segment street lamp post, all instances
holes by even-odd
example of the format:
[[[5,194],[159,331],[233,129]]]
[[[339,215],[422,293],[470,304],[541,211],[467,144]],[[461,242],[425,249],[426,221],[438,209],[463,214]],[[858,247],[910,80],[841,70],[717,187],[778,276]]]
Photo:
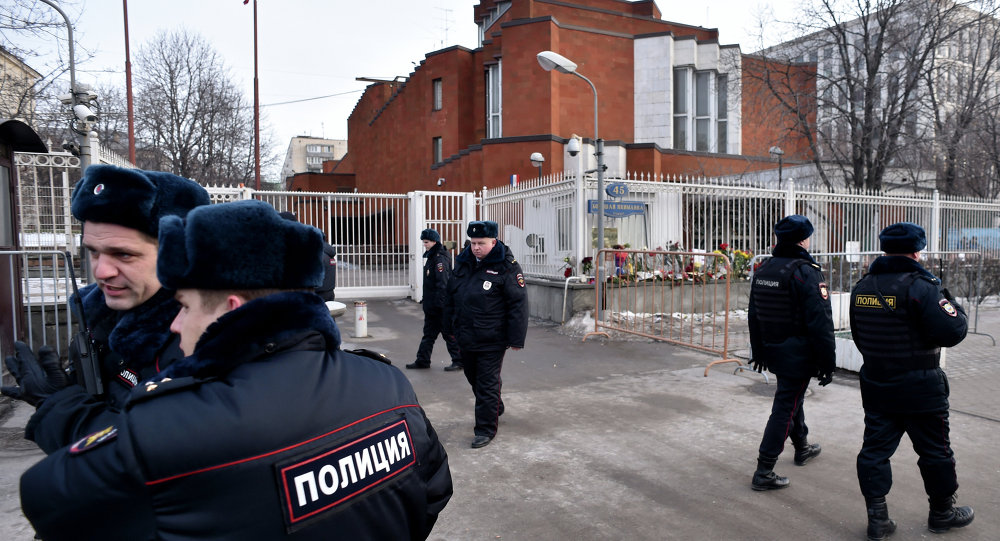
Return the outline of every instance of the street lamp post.
[[[598,97],[596,88],[590,80],[576,71],[578,65],[559,54],[551,51],[544,51],[537,54],[536,57],[541,67],[547,71],[555,70],[561,73],[566,73],[574,75],[586,81],[593,91],[594,101],[594,132],[595,154],[597,161],[596,171],[597,175],[598,218],[597,245],[598,252],[604,249],[604,189],[603,182],[604,178],[603,143],[598,134]]]
[[[69,100],[63,102],[71,106],[71,112],[79,118],[83,127],[83,132],[74,129],[80,136],[80,162],[81,172],[82,174],[91,163],[90,140],[89,134],[90,128],[89,124],[92,115],[78,112],[77,105],[84,105],[80,100],[76,88],[73,31],[71,22],[63,10],[51,0],[40,0],[56,10],[64,19],[68,30],[69,63],[70,81],[70,93]],[[90,111],[86,107],[83,111]]]
[[[532,165],[538,168],[538,178],[540,179],[542,176],[542,167],[544,163],[545,159],[543,155],[539,152],[535,152],[530,155],[530,161]]]
[[[779,166],[778,171],[778,187],[780,190],[782,179],[783,158],[784,152],[779,146],[772,146],[769,150],[769,154],[773,157],[777,157]]]

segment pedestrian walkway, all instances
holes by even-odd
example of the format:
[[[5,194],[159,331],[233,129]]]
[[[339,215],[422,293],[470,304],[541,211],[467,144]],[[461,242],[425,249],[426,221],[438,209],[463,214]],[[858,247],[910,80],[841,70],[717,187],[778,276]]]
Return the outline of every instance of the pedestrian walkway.
[[[812,441],[823,445],[822,455],[804,467],[794,467],[789,445],[775,469],[792,480],[789,489],[768,493],[753,492],[749,487],[760,438],[770,408],[772,387],[753,371],[734,374],[731,365],[715,366],[707,378],[702,375],[711,355],[646,340],[607,341],[591,338],[586,342],[560,326],[536,321],[530,326],[525,350],[507,352],[503,374],[505,411],[497,438],[487,448],[471,449],[474,400],[463,375],[442,370],[451,362],[442,342],[435,347],[431,370],[405,371],[448,453],[456,492],[431,534],[431,540],[784,540],[864,540],[866,516],[855,473],[855,458],[862,441],[863,415],[856,377],[840,373],[829,387],[812,386],[804,406]],[[977,509],[973,525],[941,536],[942,541],[993,540],[1000,538],[1000,473],[995,450],[1000,448],[1000,424],[994,383],[1000,375],[995,348],[986,336],[973,336],[947,354],[952,380],[952,441],[958,464],[960,501]],[[364,347],[385,353],[398,368],[414,359],[424,317],[419,304],[402,300],[368,302],[368,338],[353,338],[352,310],[339,319],[345,349]],[[939,538],[926,530],[927,504],[912,448],[904,441],[893,460],[895,485],[888,498],[891,516],[900,524],[893,541]],[[30,541],[27,526],[17,512],[16,477],[38,454],[0,449],[0,537],[14,541]],[[982,315],[980,329],[1000,337],[1000,309]]]

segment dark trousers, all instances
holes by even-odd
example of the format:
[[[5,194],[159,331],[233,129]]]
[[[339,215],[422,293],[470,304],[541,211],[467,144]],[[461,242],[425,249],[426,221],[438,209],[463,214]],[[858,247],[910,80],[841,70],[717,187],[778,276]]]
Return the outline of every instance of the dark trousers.
[[[765,428],[759,450],[760,455],[770,458],[777,458],[783,450],[786,439],[791,438],[794,446],[806,442],[808,431],[805,421],[803,402],[805,393],[809,383],[809,379],[788,378],[776,376],[776,389],[773,401],[771,413]]]
[[[950,446],[949,411],[916,414],[886,413],[866,410],[864,440],[862,449],[857,458],[857,472],[861,491],[865,497],[883,497],[890,491],[892,483],[890,457],[894,454],[904,432],[908,435],[915,451],[919,455],[918,464],[926,492],[931,500],[940,501],[951,497],[958,488],[954,456]]]
[[[463,365],[466,378],[472,387],[475,398],[475,424],[474,435],[481,436],[494,437],[497,432],[499,416],[504,412],[504,406],[500,395],[502,383],[501,371],[505,350],[481,351],[467,351],[463,350],[461,360]]]
[[[439,334],[442,334],[442,324],[443,312],[438,309],[429,309],[425,307],[424,310],[425,317],[424,321],[423,334],[418,350],[415,361],[421,365],[429,366],[432,352],[434,344]],[[447,335],[442,335],[445,341],[446,347],[453,362],[461,362],[459,348],[454,338]]]

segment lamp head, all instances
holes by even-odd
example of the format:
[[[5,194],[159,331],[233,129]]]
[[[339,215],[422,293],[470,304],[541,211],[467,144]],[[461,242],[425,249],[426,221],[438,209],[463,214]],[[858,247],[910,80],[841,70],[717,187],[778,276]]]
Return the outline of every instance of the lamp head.
[[[530,159],[532,166],[537,167],[541,167],[545,160],[544,156],[539,152],[535,152],[530,155]]]
[[[536,55],[537,60],[542,68],[547,71],[555,70],[562,73],[575,73],[578,65],[563,56],[551,51],[542,51]]]

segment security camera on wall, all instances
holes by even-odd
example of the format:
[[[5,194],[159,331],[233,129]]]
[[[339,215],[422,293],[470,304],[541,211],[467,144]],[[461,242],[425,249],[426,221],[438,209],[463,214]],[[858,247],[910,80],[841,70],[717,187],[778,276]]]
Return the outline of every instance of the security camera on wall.
[[[578,155],[581,149],[580,139],[574,135],[569,140],[567,146],[567,151],[572,158]]]
[[[76,116],[80,121],[84,122],[88,122],[92,123],[97,121],[97,117],[95,113],[86,105],[82,104],[77,104],[73,106],[73,111]]]
[[[437,186],[442,186],[446,183],[446,179],[442,177],[437,180]]]

